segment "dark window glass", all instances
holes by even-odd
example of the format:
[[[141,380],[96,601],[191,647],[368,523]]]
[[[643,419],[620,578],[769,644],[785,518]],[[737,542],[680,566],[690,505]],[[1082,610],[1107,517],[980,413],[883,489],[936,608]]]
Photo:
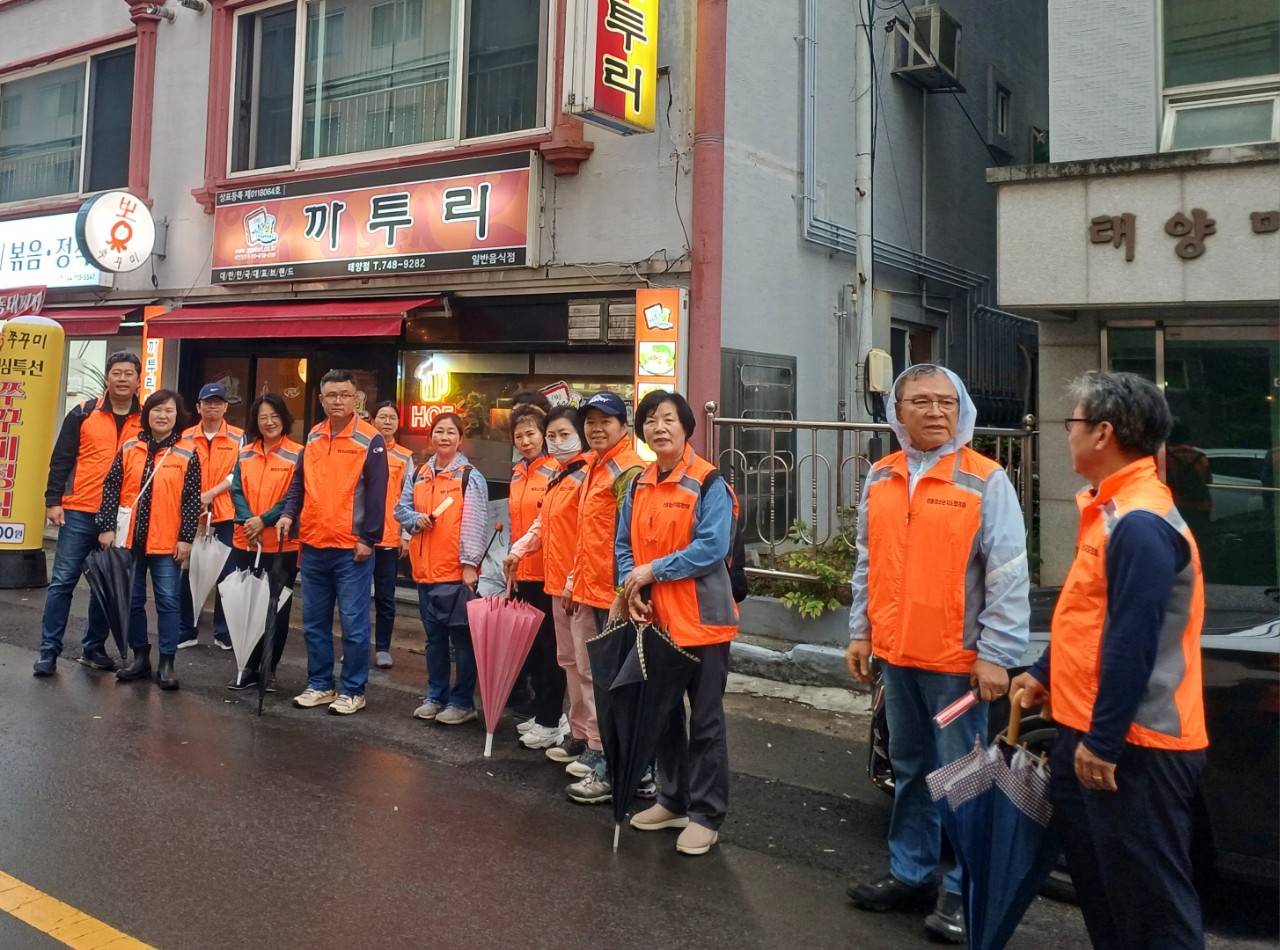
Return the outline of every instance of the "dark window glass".
[[[542,0],[472,0],[469,14],[466,103],[466,137],[478,137],[537,127],[540,123],[542,65],[541,61]]]
[[[236,76],[232,171],[288,165],[291,153],[296,25],[296,8],[290,5],[240,17],[238,24]]]
[[[91,66],[90,133],[87,158],[88,172],[84,190],[91,192],[127,186],[130,155],[135,52],[131,47],[95,58]]]

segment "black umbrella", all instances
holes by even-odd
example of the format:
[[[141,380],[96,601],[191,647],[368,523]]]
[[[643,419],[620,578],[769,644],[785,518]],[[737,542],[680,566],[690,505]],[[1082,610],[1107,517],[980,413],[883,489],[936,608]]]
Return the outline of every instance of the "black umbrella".
[[[281,537],[276,555],[268,575],[268,606],[263,637],[260,643],[260,655],[258,685],[258,716],[262,715],[265,697],[275,662],[275,633],[281,597],[286,585],[287,571],[282,555],[283,539]]]
[[[669,718],[679,706],[700,660],[676,645],[665,632],[650,623],[635,628],[634,644],[626,653],[607,690],[596,689],[598,717],[602,740],[609,766],[615,824],[614,849],[618,846],[621,825],[639,780],[653,759],[659,737]]]
[[[108,619],[109,628],[122,660],[127,662],[127,641],[134,570],[134,556],[130,549],[123,547],[109,547],[93,551],[86,557],[83,570],[92,594],[98,601]]]
[[[591,668],[596,705],[597,723],[606,760],[611,766],[618,754],[617,733],[610,689],[628,655],[634,653],[638,633],[636,624],[628,619],[622,618],[607,625],[601,633],[587,641],[586,646]],[[580,605],[578,609],[589,609]]]

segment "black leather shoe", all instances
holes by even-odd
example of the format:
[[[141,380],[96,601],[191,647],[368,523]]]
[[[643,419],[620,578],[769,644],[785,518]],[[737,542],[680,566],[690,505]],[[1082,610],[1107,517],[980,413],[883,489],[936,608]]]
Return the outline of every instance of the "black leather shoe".
[[[179,688],[179,683],[174,674],[174,666],[175,656],[171,654],[160,654],[156,678],[157,682],[162,690],[175,690]]]
[[[227,688],[234,691],[244,690],[252,687],[256,687],[259,681],[259,675],[257,671],[245,670],[241,670],[237,675],[236,679],[229,684]]]
[[[944,941],[955,944],[967,943],[967,933],[962,899],[960,895],[943,891],[939,896],[934,909],[925,919],[924,926],[929,933]]]
[[[123,682],[139,680],[148,676],[152,668],[150,662],[151,647],[149,645],[143,648],[134,650],[132,659],[128,666],[116,672],[117,679]]]
[[[103,648],[92,651],[85,651],[78,659],[79,663],[94,670],[103,671],[113,671],[117,668],[115,663]]]
[[[33,666],[33,675],[37,677],[48,677],[55,674],[58,654],[52,650],[42,650],[38,659]]]
[[[847,895],[860,908],[877,912],[901,910],[926,911],[932,905],[936,891],[933,885],[916,886],[907,884],[889,873],[872,882],[852,884],[847,888]]]

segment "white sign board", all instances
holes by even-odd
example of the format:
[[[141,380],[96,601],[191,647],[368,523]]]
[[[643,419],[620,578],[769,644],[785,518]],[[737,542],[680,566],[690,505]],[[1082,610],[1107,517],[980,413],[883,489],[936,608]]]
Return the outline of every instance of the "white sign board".
[[[155,244],[156,231],[154,221],[149,210],[143,201],[124,191],[110,191],[95,196],[87,200],[81,208],[76,220],[76,235],[81,251],[100,270],[112,272],[129,272],[137,269],[149,259]]]
[[[79,250],[75,236],[77,213],[71,213],[22,219],[0,220],[0,290],[42,284],[49,289],[110,286],[110,276],[92,265]]]

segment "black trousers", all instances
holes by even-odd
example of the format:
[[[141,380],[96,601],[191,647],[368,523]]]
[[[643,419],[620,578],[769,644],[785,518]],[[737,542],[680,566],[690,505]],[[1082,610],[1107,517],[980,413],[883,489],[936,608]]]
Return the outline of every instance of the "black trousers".
[[[714,830],[720,827],[727,813],[730,780],[726,728],[723,700],[729,670],[730,642],[686,649],[700,659],[698,671],[687,689],[689,708],[688,717],[682,702],[671,714],[658,740],[656,755],[659,777],[659,803],[673,813],[687,814],[692,822]]]
[[[534,693],[534,717],[537,725],[550,728],[557,726],[563,713],[566,693],[566,676],[557,659],[557,650],[551,597],[545,591],[542,580],[517,582],[514,593],[515,597],[543,611],[544,616],[523,669],[528,672]]]
[[[1082,733],[1061,726],[1050,760],[1054,815],[1092,945],[1100,950],[1180,950],[1205,947],[1199,899],[1193,883],[1190,851],[1194,800],[1206,753],[1154,749],[1127,744],[1116,769],[1117,792],[1096,791],[1081,784],[1074,773],[1074,754]]]
[[[270,672],[274,673],[282,656],[288,636],[291,611],[296,598],[296,594],[292,594],[277,613]],[[268,553],[264,551],[261,556],[260,567],[263,571],[269,573],[278,557],[283,560],[286,572],[285,587],[295,591],[298,572],[298,552]],[[235,570],[252,568],[257,553],[233,548],[229,560]],[[251,653],[247,667],[248,671],[257,672],[261,665],[263,641],[259,640]]]

